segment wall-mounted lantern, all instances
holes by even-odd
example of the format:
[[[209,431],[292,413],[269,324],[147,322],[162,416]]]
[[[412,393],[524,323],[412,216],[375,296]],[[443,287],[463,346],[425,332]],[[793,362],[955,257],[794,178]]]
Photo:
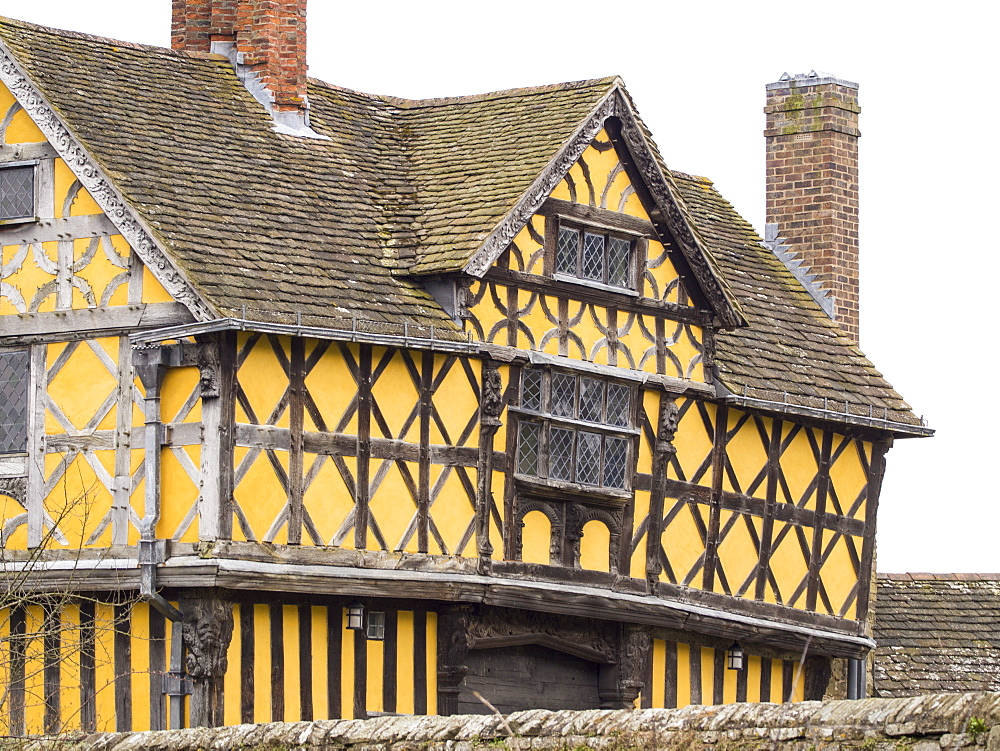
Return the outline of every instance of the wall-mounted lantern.
[[[727,667],[732,670],[742,670],[744,666],[744,662],[745,654],[742,647],[735,641],[727,650],[726,654],[727,662]]]
[[[360,631],[364,630],[365,612],[364,606],[359,602],[355,601],[348,606],[347,611],[347,627],[349,630]]]

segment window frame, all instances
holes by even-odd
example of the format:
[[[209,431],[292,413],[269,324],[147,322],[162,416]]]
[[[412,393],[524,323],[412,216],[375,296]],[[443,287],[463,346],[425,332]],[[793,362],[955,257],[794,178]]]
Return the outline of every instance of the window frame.
[[[633,489],[637,439],[641,431],[635,425],[638,390],[635,384],[599,375],[555,368],[525,367],[521,373],[518,405],[509,408],[517,417],[517,446],[513,460],[515,464],[514,474],[521,481],[533,484],[574,488],[589,494],[605,494],[622,498],[630,497]],[[588,470],[596,472],[596,482],[580,478],[585,466],[581,461],[582,436],[596,436],[598,440],[596,469],[592,462]],[[569,414],[563,405],[553,403],[553,384],[565,383],[567,378],[573,379],[573,403]],[[553,465],[554,435],[556,431],[569,438],[569,456],[565,466],[556,469]],[[586,384],[600,384],[600,419],[593,418],[593,410],[584,406]],[[534,459],[524,463],[522,451],[534,430]],[[624,455],[618,464],[609,467],[608,457],[611,450],[622,451]],[[532,394],[525,398],[529,380],[537,378],[537,396]],[[619,405],[612,416],[612,395],[616,391]],[[620,483],[609,482],[609,472],[614,472],[611,478],[621,475]],[[625,398],[624,406],[620,404],[622,394]]]
[[[552,278],[560,281],[582,284],[620,294],[638,295],[639,273],[636,261],[642,234],[594,223],[556,216],[551,228],[554,235],[552,241],[548,243],[552,256],[550,266]],[[585,274],[585,261],[587,235],[604,238],[602,254],[603,260],[601,279]],[[624,263],[626,279],[624,284],[615,283],[611,278],[612,241],[627,242],[627,257]],[[560,255],[564,230],[575,232],[577,236],[575,270],[571,271],[560,268]]]
[[[31,348],[12,348],[0,350],[0,357],[7,357],[13,355],[20,355],[24,357],[22,387],[23,392],[20,396],[23,400],[24,411],[22,448],[15,450],[0,450],[0,477],[17,477],[24,476],[26,472],[26,460],[30,443],[31,414],[32,406],[31,381]],[[0,398],[5,398],[0,392]]]
[[[6,226],[36,222],[39,218],[39,168],[40,160],[33,159],[10,162],[0,162],[0,172],[7,170],[31,168],[32,176],[31,203],[31,211],[25,215],[4,218],[0,216],[0,226]]]

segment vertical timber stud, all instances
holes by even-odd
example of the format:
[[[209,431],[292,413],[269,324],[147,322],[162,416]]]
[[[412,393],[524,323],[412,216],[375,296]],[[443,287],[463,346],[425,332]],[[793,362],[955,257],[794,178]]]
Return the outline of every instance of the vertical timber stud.
[[[754,596],[756,600],[764,600],[767,582],[770,575],[770,558],[777,501],[777,491],[780,472],[781,438],[783,422],[775,417],[772,421],[772,428],[768,449],[764,516],[762,522],[759,556]]]
[[[417,523],[418,553],[429,553],[430,460],[430,432],[433,407],[433,376],[434,356],[433,352],[420,352],[419,415],[418,482],[417,497]]]
[[[372,346],[367,344],[360,344],[358,370],[357,475],[355,527],[355,549],[362,550],[367,548],[368,504],[370,491],[369,470],[371,447],[370,434],[372,391]]]
[[[502,409],[502,385],[500,373],[495,362],[485,359],[482,364],[481,378],[479,450],[477,465],[477,495],[476,504],[477,526],[477,543],[480,573],[489,573],[493,547],[490,540],[490,519],[493,505],[492,494],[492,486],[494,439],[501,424],[500,416]]]
[[[297,545],[301,543],[303,523],[303,466],[304,462],[303,447],[304,406],[305,398],[305,344],[302,338],[296,337],[291,340],[291,352],[289,374],[289,430],[290,434],[288,502],[289,508],[288,533],[288,544]]]
[[[186,666],[187,672],[193,681],[193,687],[190,710],[190,724],[194,727],[214,727],[224,725],[223,706],[223,684],[228,665],[228,650],[234,630],[233,604],[213,597],[211,592],[205,592],[202,597],[193,596],[201,593],[191,592],[181,602],[183,641],[187,651]]]
[[[47,345],[43,343],[30,345],[28,437],[28,471],[26,491],[28,547],[35,548],[41,545],[44,536],[45,456],[44,431],[45,419],[45,406],[47,402],[47,374],[46,367]]]
[[[678,427],[679,411],[675,399],[665,394],[660,394],[658,424],[652,462],[652,479],[649,515],[647,530],[646,565],[646,575],[649,592],[653,592],[661,571],[660,552],[663,517],[663,508],[666,477],[670,462],[676,451],[673,441]]]
[[[218,439],[212,439],[218,453],[218,538],[223,539],[231,539],[234,507],[235,468],[234,464],[235,442],[237,359],[237,337],[235,331],[225,331],[218,335],[217,341],[219,370],[219,394]],[[206,482],[213,478],[207,477]]]
[[[504,480],[504,511],[503,522],[504,560],[516,560],[518,556],[517,541],[521,536],[516,532],[518,523],[515,511],[516,499],[514,477],[517,467],[517,440],[518,425],[515,416],[508,410],[508,422],[506,432],[506,470]],[[520,396],[521,366],[512,364],[508,369],[509,379],[506,393],[508,406],[516,406],[520,404]]]
[[[128,540],[131,485],[131,441],[133,392],[135,388],[130,344],[127,336],[119,337],[115,446],[112,525],[112,544],[117,545],[128,545]]]
[[[867,631],[870,626],[867,622],[874,593],[872,583],[875,564],[875,541],[877,513],[882,483],[886,466],[886,454],[892,445],[892,437],[872,444],[872,456],[869,468],[868,483],[865,506],[865,523],[861,557],[858,574],[859,580],[856,619],[865,626]]]
[[[222,423],[225,410],[222,397],[220,362],[220,337],[200,337],[197,357],[200,376],[199,386],[201,399],[203,432],[202,437],[200,494],[199,501],[199,539],[203,541],[213,541],[219,537],[221,509],[226,505],[222,502],[222,478],[226,464],[222,463],[223,436],[232,434],[222,432]]]
[[[820,570],[822,559],[822,548],[827,496],[829,492],[831,456],[833,437],[833,432],[824,429],[822,441],[818,482],[816,495],[815,520],[809,567],[806,609],[815,612],[820,581]]]
[[[728,409],[726,405],[719,405],[716,415],[715,431],[712,454],[712,479],[709,522],[706,541],[703,575],[703,589],[711,592],[714,588],[717,560],[722,498],[722,483],[728,462],[727,451],[728,425]]]

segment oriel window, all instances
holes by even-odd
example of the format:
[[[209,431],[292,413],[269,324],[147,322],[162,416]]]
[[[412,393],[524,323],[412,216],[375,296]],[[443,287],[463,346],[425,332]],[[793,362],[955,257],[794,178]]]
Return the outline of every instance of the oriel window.
[[[35,163],[22,163],[12,166],[0,167],[0,221],[30,218],[35,217]]]
[[[615,489],[628,489],[632,439],[636,432],[632,426],[633,387],[599,378],[557,371],[526,369],[522,372],[521,399],[519,414],[517,469],[521,475]]]
[[[27,446],[28,388],[29,359],[27,351],[15,351],[11,352],[0,352],[0,455],[25,453]]]

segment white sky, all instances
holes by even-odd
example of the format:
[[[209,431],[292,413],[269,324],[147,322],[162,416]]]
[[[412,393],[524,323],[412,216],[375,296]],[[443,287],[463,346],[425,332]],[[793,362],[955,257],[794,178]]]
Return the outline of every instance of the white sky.
[[[764,85],[787,71],[821,70],[861,84],[862,347],[882,372],[939,433],[935,438],[899,441],[889,455],[879,517],[878,566],[880,571],[999,572],[995,549],[1000,512],[995,469],[1000,457],[989,375],[993,368],[990,306],[1000,268],[995,228],[1000,153],[997,146],[996,38],[1000,14],[993,3],[957,0],[946,5],[879,0],[784,4],[723,0],[713,2],[512,0],[494,3],[446,0],[357,2],[310,0],[310,75],[357,90],[416,98],[465,94],[613,75],[622,75],[670,167],[714,178],[718,188],[760,232],[763,223],[764,157],[763,123]],[[169,45],[170,0],[0,0],[0,15],[137,42]]]

